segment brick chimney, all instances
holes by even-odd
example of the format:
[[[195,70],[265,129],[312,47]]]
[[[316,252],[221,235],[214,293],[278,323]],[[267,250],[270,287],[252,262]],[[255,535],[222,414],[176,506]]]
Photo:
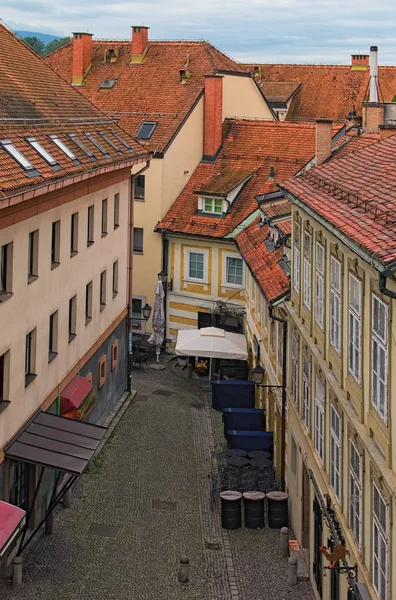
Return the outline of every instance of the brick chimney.
[[[366,133],[378,133],[380,125],[384,124],[385,105],[383,103],[375,102],[367,102],[363,104],[363,128]]]
[[[352,55],[351,56],[351,70],[355,71],[364,71],[368,70],[369,66],[369,55],[365,54],[354,54]]]
[[[148,39],[148,35],[149,27],[143,26],[132,26],[132,54],[131,63],[140,63],[142,62],[147,50]]]
[[[204,138],[203,159],[209,161],[214,160],[222,144],[222,123],[223,119],[222,112],[223,88],[223,76],[219,75],[205,75],[204,105]]]
[[[316,164],[317,166],[323,163],[324,160],[328,158],[331,154],[332,150],[332,121],[324,118],[316,120]]]
[[[72,58],[72,85],[77,86],[81,86],[84,80],[86,74],[91,64],[92,58],[92,34],[86,33],[73,33]]]

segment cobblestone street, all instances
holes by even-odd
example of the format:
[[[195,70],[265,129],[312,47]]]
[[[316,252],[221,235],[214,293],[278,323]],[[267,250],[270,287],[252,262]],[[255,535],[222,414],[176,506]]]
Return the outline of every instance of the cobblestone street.
[[[138,394],[125,411],[101,452],[95,457],[90,472],[83,475],[73,490],[72,509],[57,508],[55,519],[55,535],[48,537],[42,535],[33,543],[24,559],[24,582],[20,588],[12,588],[9,583],[0,583],[0,598],[7,600],[234,600],[314,600],[309,582],[302,582],[292,588],[287,585],[287,561],[279,555],[279,531],[266,528],[260,531],[242,529],[230,532],[221,530],[219,508],[211,511],[210,500],[213,449],[216,445],[216,436],[221,435],[221,414],[211,410],[208,382],[181,380],[168,370],[143,372],[134,370],[133,385]],[[177,582],[178,560],[183,553],[190,558],[190,581],[184,585]],[[207,543],[217,545],[218,549],[208,548]]]

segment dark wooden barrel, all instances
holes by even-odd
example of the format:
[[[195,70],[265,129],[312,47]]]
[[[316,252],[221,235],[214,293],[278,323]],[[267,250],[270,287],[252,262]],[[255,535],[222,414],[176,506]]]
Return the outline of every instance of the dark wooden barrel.
[[[253,529],[263,528],[265,524],[264,517],[264,506],[265,494],[261,492],[256,491],[252,491],[243,493],[244,505],[244,511],[245,527]]]
[[[288,494],[284,492],[270,492],[266,494],[267,499],[268,519],[268,527],[276,529],[280,529],[283,527],[288,527]]]
[[[221,516],[222,528],[229,530],[241,528],[241,502],[242,494],[236,491],[228,490],[220,493],[221,503]]]

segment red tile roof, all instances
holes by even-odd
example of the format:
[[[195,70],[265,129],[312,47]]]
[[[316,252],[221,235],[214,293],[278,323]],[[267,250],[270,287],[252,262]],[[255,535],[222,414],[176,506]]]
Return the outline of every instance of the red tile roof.
[[[291,178],[280,185],[281,190],[285,190],[302,205],[311,209],[372,256],[385,264],[393,263],[396,258],[396,135],[385,140],[373,143],[358,151],[349,153],[339,158],[335,158],[324,164],[311,170],[302,176]]]
[[[147,151],[113,121],[105,116],[86,99],[49,68],[43,59],[37,55],[4,26],[0,25],[0,42],[2,50],[0,73],[0,140],[10,140],[15,147],[34,167],[38,174],[26,171],[22,167],[0,144],[0,195],[4,196],[51,181],[62,179],[70,175],[75,175],[117,163],[125,163],[126,167],[131,160],[146,156]],[[27,141],[25,137],[34,137],[58,163],[60,169],[55,171]],[[76,164],[59,149],[48,136],[56,134],[68,147],[74,153],[80,164]],[[74,133],[95,156],[96,160],[86,155],[66,134]],[[94,133],[96,139],[104,148],[111,158],[107,157],[85,137],[84,132]],[[121,155],[114,148],[98,135],[97,130],[103,131],[122,151]],[[130,146],[130,151],[123,147],[112,132],[118,133]]]
[[[131,64],[131,42],[121,41],[93,41],[92,67],[79,91],[103,111],[120,116],[120,125],[132,135],[136,135],[143,120],[156,121],[158,124],[150,140],[143,143],[151,151],[162,152],[202,92],[204,85],[204,75],[220,71],[240,72],[246,74],[246,70],[237,63],[207,42],[149,41],[147,52],[141,64]],[[68,82],[72,81],[72,42],[46,57],[46,62]],[[192,75],[186,84],[180,83],[180,71],[189,55],[188,69]],[[111,47],[119,53],[116,61],[112,63],[104,63],[104,53]],[[101,89],[101,85],[105,79],[118,79],[113,89]]]
[[[223,146],[214,164],[200,163],[196,169],[190,180],[159,225],[157,229],[196,235],[219,238],[229,234],[258,207],[255,196],[276,190],[276,183],[296,173],[311,160],[315,153],[315,143],[316,129],[313,123],[305,124],[226,119],[223,131]],[[236,170],[241,173],[241,181],[249,171],[253,175],[245,184],[225,217],[204,216],[197,213],[198,204],[196,190],[208,189],[207,183],[220,174],[224,177],[228,174],[235,174]],[[268,181],[271,166],[274,167],[275,181]]]
[[[286,103],[295,93],[301,85],[299,82],[261,82],[260,86],[265,96],[269,102],[282,102]]]
[[[332,65],[265,64],[261,64],[259,74],[255,77],[259,85],[263,84],[263,92],[269,84],[274,82],[301,83],[301,86],[293,98],[287,116],[287,120],[302,120],[306,121],[323,117],[329,118],[339,122],[344,122],[347,114],[354,109],[359,114],[368,89],[369,79],[369,70],[361,71],[351,70],[350,66]],[[390,102],[396,93],[396,67],[390,66],[381,66],[379,70],[380,99],[386,102]],[[255,65],[243,65],[253,73]]]
[[[291,219],[287,221],[278,222],[276,223],[276,227],[285,235],[290,235],[291,233]]]
[[[269,234],[269,225],[259,227],[260,217],[259,217],[236,236],[235,241],[239,251],[250,270],[263,292],[268,302],[273,302],[283,296],[289,291],[290,285],[290,280],[282,269],[279,263],[283,256],[284,250],[283,245],[272,252],[269,251],[264,242],[267,238]]]

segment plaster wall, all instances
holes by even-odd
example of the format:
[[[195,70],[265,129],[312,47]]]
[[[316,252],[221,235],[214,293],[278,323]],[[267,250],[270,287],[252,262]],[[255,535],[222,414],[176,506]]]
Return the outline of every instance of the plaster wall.
[[[255,82],[252,78],[233,75],[224,75],[223,80],[223,119],[232,117],[249,118],[258,118],[262,119],[275,120],[272,113]]]

